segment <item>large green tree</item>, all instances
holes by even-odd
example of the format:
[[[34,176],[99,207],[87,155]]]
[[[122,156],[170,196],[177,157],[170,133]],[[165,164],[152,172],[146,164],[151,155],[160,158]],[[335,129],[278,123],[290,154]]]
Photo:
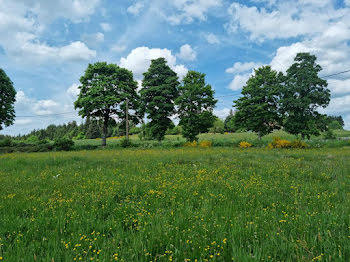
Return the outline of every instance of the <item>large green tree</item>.
[[[159,58],[152,61],[148,71],[143,74],[144,78],[142,82],[143,87],[140,91],[142,107],[142,112],[147,114],[147,118],[151,120],[148,125],[151,131],[151,137],[160,141],[164,139],[165,134],[171,123],[170,117],[175,114],[174,102],[178,95],[178,89],[179,83],[177,74],[168,66],[166,60],[163,58]]]
[[[13,84],[9,77],[6,74],[3,69],[0,68],[0,130],[1,130],[5,127],[12,125],[14,121],[15,117],[14,102],[15,104],[16,98],[16,92],[13,86]]]
[[[264,66],[255,70],[254,75],[250,77],[246,84],[241,91],[242,97],[235,101],[235,107],[237,110],[234,118],[236,127],[243,128],[256,132],[261,140],[262,135],[263,136],[271,132],[275,129],[279,127],[280,117],[278,110],[278,101],[280,89],[280,76],[276,71],[272,70],[270,66]]]
[[[202,132],[207,132],[210,127],[212,127],[216,118],[213,114],[213,110],[217,101],[214,98],[214,92],[211,86],[205,83],[205,74],[194,71],[189,71],[183,80],[183,84],[179,88],[179,96],[176,100],[176,104],[178,107],[177,111],[180,119],[180,124],[183,128],[183,136],[189,141],[199,140],[198,139],[197,135]]]
[[[84,117],[89,117],[100,121],[103,123],[102,134],[102,145],[105,146],[107,134],[108,124],[112,116],[118,116],[121,120],[125,118],[126,101],[128,101],[128,107],[135,112],[139,107],[138,103],[139,99],[137,92],[137,82],[134,81],[132,72],[124,68],[121,68],[114,64],[108,64],[105,62],[97,62],[97,63],[89,65],[84,74],[80,79],[81,85],[79,86],[80,92],[77,100],[75,103],[75,108],[79,108],[79,114]],[[135,121],[136,115],[135,114],[128,116]]]
[[[285,78],[285,83],[283,86],[281,98],[281,111],[284,115],[285,119],[283,124],[286,131],[296,135],[300,133],[304,139],[305,135],[308,139],[312,135],[318,135],[327,128],[326,116],[319,113],[317,110],[321,107],[325,108],[330,103],[330,91],[327,87],[327,81],[320,78],[317,74],[322,70],[321,66],[316,63],[316,56],[306,53],[298,53],[294,59],[295,63],[287,70],[287,74]]]

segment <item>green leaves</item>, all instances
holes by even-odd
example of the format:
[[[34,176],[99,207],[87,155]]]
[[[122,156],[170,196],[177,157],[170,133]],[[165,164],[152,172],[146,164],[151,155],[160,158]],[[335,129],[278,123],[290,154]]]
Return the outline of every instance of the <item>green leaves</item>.
[[[265,66],[255,70],[255,74],[248,80],[246,86],[243,87],[242,92],[242,97],[235,101],[235,106],[237,110],[235,117],[235,126],[238,128],[244,128],[258,133],[260,137],[269,133],[275,129],[279,128],[280,116],[278,112],[278,97],[280,90],[280,83],[278,75],[276,71],[272,70],[270,66]]]
[[[4,126],[5,127],[12,125],[14,121],[15,117],[14,102],[15,104],[16,98],[16,92],[13,86],[13,83],[3,70],[0,67],[0,130],[2,130]]]
[[[198,140],[197,135],[202,132],[207,132],[209,128],[213,125],[215,118],[212,112],[217,100],[214,99],[214,92],[210,85],[206,85],[205,80],[205,74],[193,71],[189,71],[183,80],[183,84],[179,88],[179,96],[176,100],[176,104],[178,107],[178,114],[180,119],[180,123],[183,127],[183,136],[189,141]]]
[[[136,111],[139,107],[139,97],[137,93],[137,82],[134,81],[132,72],[126,69],[121,68],[114,64],[108,64],[105,62],[97,62],[97,63],[89,65],[84,74],[80,80],[81,84],[79,97],[75,103],[75,108],[79,108],[79,114],[84,117],[89,117],[103,121],[104,125],[103,134],[103,146],[107,142],[105,141],[108,122],[112,115],[116,115],[121,119],[125,119],[125,113],[126,101],[129,100],[129,109]],[[130,114],[130,119],[137,123],[139,116]]]
[[[293,134],[300,134],[303,136],[319,135],[321,130],[322,131],[326,129],[326,121],[324,121],[325,116],[318,113],[317,109],[321,107],[325,108],[330,103],[330,91],[327,87],[327,81],[320,78],[318,74],[322,69],[320,65],[316,64],[316,56],[305,53],[298,53],[295,59],[295,63],[287,70],[287,74],[285,82],[282,88],[281,97],[281,112],[285,115],[284,126],[287,131]]]
[[[171,121],[170,118],[175,112],[174,102],[178,95],[178,86],[179,84],[177,74],[166,64],[166,60],[163,58],[152,60],[150,67],[147,72],[144,73],[144,78],[142,84],[143,88],[140,90],[141,98],[141,114],[147,113],[147,118],[152,120],[149,124],[152,133],[152,137],[160,141],[164,138],[166,131],[170,125]]]

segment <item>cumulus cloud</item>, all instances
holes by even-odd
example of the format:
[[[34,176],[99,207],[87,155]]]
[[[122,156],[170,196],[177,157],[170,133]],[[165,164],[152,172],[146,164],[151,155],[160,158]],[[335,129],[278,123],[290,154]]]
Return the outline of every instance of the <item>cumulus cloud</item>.
[[[184,44],[186,45],[182,45],[180,49],[180,53],[177,54],[177,58],[178,57],[183,60],[192,61],[194,61],[196,58],[196,53],[189,44]]]
[[[140,14],[141,10],[144,8],[145,4],[143,1],[139,1],[135,3],[127,8],[127,12],[136,16]]]
[[[214,109],[214,112],[213,110],[214,115],[222,119],[225,119],[229,114],[231,109],[232,111],[232,108],[231,108],[224,108],[220,109]]]
[[[297,5],[294,1],[282,1],[277,4],[272,5],[272,10],[263,8],[259,8],[255,6],[249,6],[233,2],[229,8],[230,22],[225,25],[228,32],[233,33],[237,32],[239,30],[249,33],[251,38],[261,40],[267,39],[286,38],[308,35],[313,35],[326,29],[329,23],[332,19],[342,15],[342,11],[331,9],[331,1],[313,1],[299,0]]]
[[[8,56],[18,63],[25,63],[29,64],[38,63],[49,61],[73,61],[88,60],[96,56],[96,52],[90,49],[83,43],[79,41],[74,41],[66,45],[56,46],[52,46],[40,40],[41,35],[46,27],[56,18],[66,18],[73,22],[78,22],[83,20],[94,12],[99,0],[93,0],[83,1],[79,0],[71,1],[56,1],[52,3],[47,1],[41,0],[37,1],[31,0],[20,0],[18,1],[2,1],[0,12],[0,45]]]
[[[226,69],[226,73],[230,73],[235,74],[235,75],[229,86],[230,89],[236,91],[242,89],[242,88],[246,83],[254,71],[254,69],[262,65],[261,63],[251,62],[247,62],[243,63],[241,62],[237,62],[231,67]]]
[[[151,60],[156,59],[162,57],[166,60],[170,68],[172,68],[178,75],[181,80],[184,77],[188,70],[184,65],[178,65],[176,62],[176,56],[174,56],[170,50],[166,49],[155,48],[141,47],[137,47],[130,52],[127,56],[120,59],[120,66],[126,68],[130,70],[134,73],[135,79],[139,80],[143,78],[143,73],[147,71],[151,63]]]
[[[219,44],[220,42],[220,41],[217,36],[212,33],[208,33],[210,34],[205,34],[204,37],[209,44]]]

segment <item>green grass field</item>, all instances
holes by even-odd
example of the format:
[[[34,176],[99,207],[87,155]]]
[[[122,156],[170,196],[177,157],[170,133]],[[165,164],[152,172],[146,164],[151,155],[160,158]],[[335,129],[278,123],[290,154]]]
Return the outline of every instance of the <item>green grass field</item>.
[[[281,150],[224,148],[180,148],[176,149],[130,149],[0,155],[0,259],[4,261],[213,261],[350,261],[350,148],[334,149]]]

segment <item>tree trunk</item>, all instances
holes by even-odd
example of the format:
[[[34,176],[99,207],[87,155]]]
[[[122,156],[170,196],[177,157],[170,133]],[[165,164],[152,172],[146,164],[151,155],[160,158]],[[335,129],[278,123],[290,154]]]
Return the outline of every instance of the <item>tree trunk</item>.
[[[104,120],[103,127],[102,142],[102,146],[106,146],[107,131],[108,123],[108,117],[105,117]]]
[[[262,137],[261,136],[261,131],[258,132],[258,137],[261,142]]]

